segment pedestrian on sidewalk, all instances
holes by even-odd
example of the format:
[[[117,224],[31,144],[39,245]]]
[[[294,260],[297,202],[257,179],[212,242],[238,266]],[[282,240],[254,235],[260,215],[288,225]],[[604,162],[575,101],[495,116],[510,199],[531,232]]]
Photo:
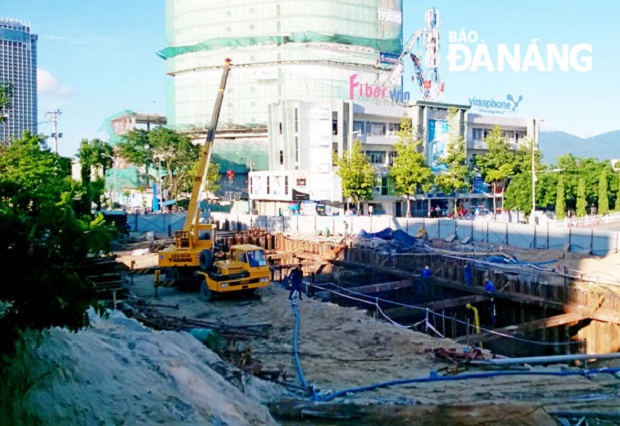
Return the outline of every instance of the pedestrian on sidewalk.
[[[291,289],[289,295],[289,299],[291,301],[296,291],[298,294],[299,300],[303,300],[302,293],[303,272],[301,268],[302,266],[300,262],[290,273],[288,279],[291,284]]]

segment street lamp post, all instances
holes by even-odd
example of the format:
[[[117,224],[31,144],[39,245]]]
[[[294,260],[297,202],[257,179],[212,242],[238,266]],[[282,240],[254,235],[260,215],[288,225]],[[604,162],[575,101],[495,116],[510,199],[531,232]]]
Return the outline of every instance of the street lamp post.
[[[539,136],[539,128],[540,124],[546,120],[544,119],[539,120],[535,119],[533,121],[534,127],[533,131],[534,135],[531,145],[531,162],[532,184],[532,208],[530,218],[531,223],[535,223],[536,201],[536,180],[537,182],[535,163],[535,149]]]
[[[533,221],[534,219],[536,208],[536,192],[535,188],[537,179],[535,171],[535,140],[532,140],[531,155],[531,163],[532,185],[532,208],[530,217]]]

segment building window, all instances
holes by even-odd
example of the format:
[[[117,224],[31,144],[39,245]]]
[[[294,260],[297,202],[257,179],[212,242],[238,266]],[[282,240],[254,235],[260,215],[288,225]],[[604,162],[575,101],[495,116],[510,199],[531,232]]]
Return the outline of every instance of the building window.
[[[396,136],[400,130],[400,123],[389,123],[388,126],[388,134],[394,136]]]
[[[266,190],[267,194],[270,194],[270,178],[271,177],[267,176],[266,181],[267,185],[266,186],[267,192]]]
[[[280,150],[279,153],[279,161],[280,165],[283,165],[284,163],[284,157],[283,150]]]
[[[520,144],[523,140],[526,135],[526,132],[518,131],[516,131],[515,134],[515,142],[518,144]]]
[[[288,195],[288,176],[285,176],[285,195]]]
[[[393,166],[394,164],[394,162],[397,156],[397,151],[390,151],[388,154],[388,162],[390,166]]]
[[[353,139],[358,138],[361,136],[365,135],[365,122],[361,121],[354,121],[353,124]]]
[[[482,141],[484,137],[484,134],[483,129],[479,128],[473,128],[472,131],[472,139],[475,141]]]
[[[371,164],[383,164],[385,161],[385,152],[383,151],[365,151],[365,153],[369,160]]]
[[[369,136],[385,136],[386,134],[386,123],[370,122]]]
[[[388,184],[388,177],[381,177],[381,186],[380,191],[381,195],[389,195]]]
[[[337,134],[338,136],[338,115],[336,111],[332,112],[332,135],[336,136]]]
[[[296,165],[295,168],[298,169],[299,169],[299,140],[297,136],[294,139],[295,160]]]

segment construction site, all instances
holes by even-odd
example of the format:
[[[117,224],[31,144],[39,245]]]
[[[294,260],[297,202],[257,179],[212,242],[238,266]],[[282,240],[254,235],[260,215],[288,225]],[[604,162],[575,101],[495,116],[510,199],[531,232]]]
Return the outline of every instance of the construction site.
[[[277,385],[260,399],[278,423],[375,424],[389,421],[398,424],[618,424],[619,321],[617,287],[591,279],[602,271],[612,276],[619,263],[617,254],[601,258],[553,250],[533,250],[413,237],[392,232],[365,235],[301,236],[267,232],[256,228],[240,232],[220,232],[218,238],[229,245],[255,245],[266,249],[272,284],[251,294],[226,294],[205,302],[196,288],[179,288],[161,279],[157,273],[157,244],[135,238],[119,248],[118,261],[126,266],[113,302],[117,308],[153,330],[188,331],[216,353],[226,379],[241,388],[246,375]],[[287,277],[291,268],[302,263],[304,298],[289,300]],[[426,266],[431,270],[430,278],[423,273]],[[484,287],[490,280],[495,288]]]
[[[600,257],[560,250],[521,249],[513,246],[431,238],[386,230],[374,234],[308,235],[268,232],[257,227],[239,231],[214,230],[214,247],[263,249],[269,270],[269,284],[249,291],[204,293],[198,284],[165,280],[158,259],[175,244],[175,239],[150,239],[136,232],[116,242],[113,256],[84,268],[82,275],[94,281],[109,312],[102,318],[91,312],[91,327],[75,334],[55,327],[27,343],[23,358],[14,361],[7,383],[26,383],[28,390],[19,402],[24,419],[45,424],[87,422],[147,424],[391,424],[617,425],[620,375],[617,287],[609,279],[618,275],[620,256],[614,253]],[[301,262],[303,273],[303,295],[290,300],[289,271]]]

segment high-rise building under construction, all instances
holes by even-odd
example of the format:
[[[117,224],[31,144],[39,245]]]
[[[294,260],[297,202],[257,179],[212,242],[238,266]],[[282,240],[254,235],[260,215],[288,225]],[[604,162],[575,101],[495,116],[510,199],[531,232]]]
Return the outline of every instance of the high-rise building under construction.
[[[350,76],[360,72],[378,79],[386,66],[379,59],[381,55],[398,55],[402,49],[402,0],[359,0],[351,3],[338,0],[229,0],[221,2],[207,2],[199,0],[166,0],[167,47],[158,54],[167,61],[168,74],[172,77],[168,91],[168,124],[180,130],[199,130],[208,127],[224,60],[229,57],[233,64],[218,125],[218,130],[231,129],[249,132],[267,129],[269,105],[289,100],[316,102],[350,99]],[[219,145],[214,152],[225,158],[234,155],[222,151],[232,147]],[[236,155],[241,162],[248,153]]]
[[[31,33],[29,25],[21,21],[13,19],[0,18],[0,85],[9,88],[11,94],[10,99],[10,106],[2,113],[5,115],[4,120],[0,120],[0,142],[16,137],[21,137],[24,131],[28,130],[33,134],[37,134],[37,36]]]

